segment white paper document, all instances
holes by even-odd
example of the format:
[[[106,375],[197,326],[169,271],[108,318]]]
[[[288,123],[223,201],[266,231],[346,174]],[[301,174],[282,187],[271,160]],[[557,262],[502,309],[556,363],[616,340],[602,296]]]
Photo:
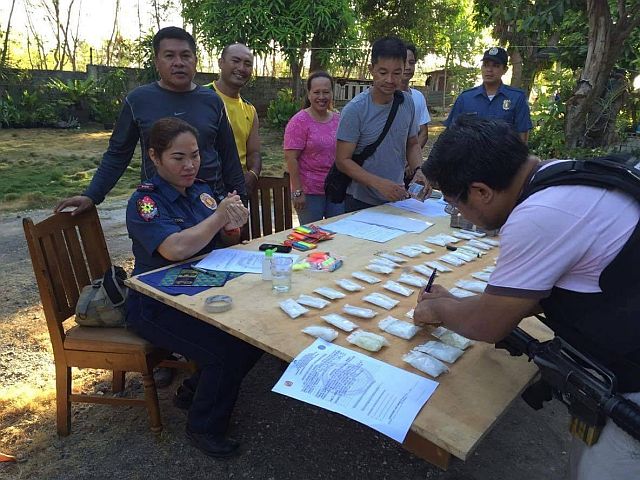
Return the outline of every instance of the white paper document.
[[[208,270],[233,272],[256,273],[262,273],[262,261],[265,256],[265,252],[241,250],[232,248],[226,248],[224,249],[217,249],[212,251],[194,266]],[[297,254],[274,253],[274,256],[292,257],[294,264],[298,258]]]
[[[339,413],[368,426],[402,443],[417,414],[436,389],[438,383],[355,351],[317,339],[314,343],[304,350],[296,357],[276,384],[272,391]]]
[[[406,232],[421,233],[433,224],[424,220],[403,217],[403,216],[386,213],[374,212],[367,210],[363,210],[349,217],[351,220],[396,229]]]
[[[405,231],[385,227],[356,221],[352,220],[352,216],[322,226],[330,231],[351,236],[357,238],[383,243],[405,234]]]
[[[388,205],[401,209],[421,214],[428,217],[438,217],[449,216],[444,211],[444,207],[446,206],[446,202],[441,199],[428,199],[423,202],[413,198],[389,203]]]

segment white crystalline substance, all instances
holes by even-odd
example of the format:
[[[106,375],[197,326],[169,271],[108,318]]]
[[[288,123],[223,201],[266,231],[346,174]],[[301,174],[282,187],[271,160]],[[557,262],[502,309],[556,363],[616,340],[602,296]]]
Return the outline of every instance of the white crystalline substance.
[[[491,273],[496,270],[494,269],[497,267],[493,266],[488,266],[484,268],[483,271],[490,273]]]
[[[494,247],[498,247],[500,246],[500,242],[494,239],[487,238],[483,238],[482,241],[483,242],[489,245]]]
[[[454,284],[458,287],[473,292],[480,293],[484,292],[488,284],[484,282],[476,280],[459,280]]]
[[[395,255],[384,252],[382,252],[377,254],[377,256],[396,263],[403,263],[407,260],[403,258]]]
[[[459,232],[452,232],[452,235],[457,238],[459,238],[465,240],[470,240],[475,238],[475,236],[468,233],[465,233],[461,231]]]
[[[459,246],[457,251],[461,251],[475,256],[482,255],[486,254],[486,251],[473,247],[469,245],[464,245],[460,247]]]
[[[435,236],[426,237],[424,241],[431,244],[440,246],[445,247],[448,242],[444,240],[444,239],[437,235]]]
[[[446,234],[439,234],[439,237],[446,241],[448,243],[456,243],[460,241],[460,239],[454,236]]]
[[[449,255],[452,255],[463,260],[467,262],[474,261],[478,258],[476,254],[470,253],[466,253],[460,249],[458,249],[458,250],[450,252]]]
[[[479,271],[481,272],[473,272],[472,277],[485,282],[488,282],[491,275],[491,272],[483,271]]]
[[[440,260],[454,266],[461,266],[465,264],[465,260],[463,260],[457,257],[450,254],[447,254],[442,256],[438,259]]]
[[[434,270],[424,265],[415,265],[417,266],[413,266],[413,270],[427,277],[430,277]]]
[[[469,245],[486,251],[491,249],[493,247],[492,246],[479,240],[475,239],[469,241],[468,244]]]
[[[338,314],[329,314],[320,317],[328,323],[346,332],[350,332],[359,327],[357,324],[346,318]]]
[[[439,272],[443,273],[447,272],[451,272],[452,270],[448,267],[439,262],[435,261],[429,261],[424,263],[427,265],[427,266],[437,270]]]
[[[378,283],[382,280],[379,278],[361,271],[356,271],[352,273],[352,276],[357,279],[364,281],[367,283],[372,284]]]
[[[412,309],[405,313],[405,316],[411,319],[415,318],[414,317],[415,308],[412,308]]]
[[[328,327],[313,325],[305,328],[301,330],[302,332],[317,338],[320,338],[328,342],[332,342],[338,335],[337,331]]]
[[[440,360],[450,363],[454,363],[464,352],[463,350],[438,341],[429,341],[424,344],[416,346],[414,349],[420,352],[428,354]]]
[[[280,302],[279,303],[280,308],[286,313],[293,319],[294,319],[310,311],[309,310],[296,302],[296,301],[292,299],[288,299]]]
[[[362,318],[372,318],[378,313],[373,310],[366,308],[358,307],[347,304],[346,303],[343,307],[342,311],[345,313]]]
[[[457,348],[464,350],[475,343],[473,341],[444,327],[439,327],[434,330],[430,334],[437,338],[442,342]]]
[[[469,230],[461,229],[460,231],[463,233],[469,234],[477,238],[481,238],[486,236],[486,234],[482,232],[471,231]]]
[[[405,246],[407,247],[416,250],[418,250],[423,253],[427,254],[434,253],[434,250],[424,245],[418,244],[412,244]]]
[[[388,266],[378,264],[374,263],[371,263],[365,267],[368,270],[377,273],[385,274],[389,274],[393,272],[393,268]]]
[[[412,350],[401,358],[415,368],[435,378],[436,378],[441,374],[449,371],[448,367],[443,363],[436,359],[426,354]]]
[[[380,329],[398,337],[408,340],[410,340],[421,328],[411,323],[389,316],[379,322],[378,325]]]
[[[347,336],[347,341],[364,349],[373,352],[377,352],[384,346],[388,346],[389,344],[388,340],[382,336],[374,333],[362,330],[358,330]]]
[[[364,286],[358,283],[348,279],[340,279],[335,282],[340,286],[340,287],[350,292],[359,291],[363,290]]]
[[[464,298],[472,296],[476,296],[476,293],[471,292],[466,290],[455,287],[449,290],[449,292],[453,295],[459,298]]]
[[[376,264],[386,266],[392,268],[397,268],[401,265],[397,263],[382,257],[375,257],[369,261],[372,264]]]
[[[415,291],[406,287],[392,280],[386,282],[382,287],[386,289],[395,293],[397,293],[408,297]]]
[[[412,258],[418,257],[421,253],[419,250],[414,249],[410,247],[401,247],[395,250],[395,252],[406,256]]]
[[[314,290],[314,292],[319,294],[331,300],[333,300],[343,298],[346,296],[344,293],[328,287],[319,287]]]
[[[330,304],[330,302],[324,299],[319,298],[305,294],[301,294],[296,301],[300,304],[303,305],[320,309],[324,308]]]
[[[402,273],[398,279],[398,282],[413,286],[420,288],[424,287],[428,284],[428,280],[426,278],[419,276],[406,273]]]
[[[380,293],[375,292],[370,294],[363,297],[363,300],[386,309],[389,310],[395,307],[399,302],[399,300],[394,299]]]

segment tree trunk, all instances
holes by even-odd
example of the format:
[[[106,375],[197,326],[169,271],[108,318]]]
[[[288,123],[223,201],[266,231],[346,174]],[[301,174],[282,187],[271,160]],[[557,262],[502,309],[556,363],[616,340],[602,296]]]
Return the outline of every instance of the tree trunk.
[[[512,73],[510,85],[517,88],[522,88],[523,78],[523,57],[518,47],[510,49],[510,57],[512,68]]]
[[[289,61],[291,70],[292,78],[292,90],[295,101],[299,101],[302,96],[302,89],[301,74],[303,65],[305,49],[299,49],[289,57]]]
[[[0,59],[0,68],[4,67],[6,62],[7,57],[9,37],[12,17],[16,1],[17,0],[13,0],[12,3],[8,19],[7,27],[5,33],[4,43],[2,52],[2,56]]]
[[[324,47],[330,46],[331,42],[324,38],[323,38],[322,34],[318,34],[316,33],[313,38],[311,45],[311,52],[309,72],[311,73],[316,71],[323,70],[328,70],[328,65],[326,64],[326,60],[327,56],[325,54]]]
[[[609,75],[618,55],[610,51],[612,31],[614,27],[611,20],[609,6],[606,0],[587,0],[587,10],[589,21],[588,50],[584,68],[577,87],[572,96],[567,100],[565,124],[565,143],[567,147],[572,148],[586,146],[587,142],[586,131],[586,123],[587,117],[596,100],[601,97],[606,85]]]

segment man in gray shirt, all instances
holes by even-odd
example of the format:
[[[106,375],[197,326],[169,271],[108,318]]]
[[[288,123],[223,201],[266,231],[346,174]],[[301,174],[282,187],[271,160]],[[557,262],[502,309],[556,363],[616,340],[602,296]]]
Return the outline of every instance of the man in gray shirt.
[[[398,37],[384,37],[373,42],[371,58],[372,62],[369,68],[373,78],[372,87],[353,98],[343,109],[337,134],[336,167],[354,180],[346,191],[345,210],[349,212],[407,198],[407,192],[403,184],[405,161],[409,163],[414,182],[425,183],[420,168],[422,161],[418,139],[419,126],[414,120],[415,107],[410,95],[403,92],[403,101],[400,105],[390,129],[374,154],[365,160],[361,167],[351,157],[360,152],[368,145],[374,143],[382,131],[391,110],[395,91],[400,90],[407,53],[406,45]]]

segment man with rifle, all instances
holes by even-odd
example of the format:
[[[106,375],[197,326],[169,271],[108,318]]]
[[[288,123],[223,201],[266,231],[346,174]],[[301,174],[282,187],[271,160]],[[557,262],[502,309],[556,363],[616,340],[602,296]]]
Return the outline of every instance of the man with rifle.
[[[527,354],[540,368],[543,383],[528,392],[527,400],[539,407],[552,391],[568,405],[573,418],[570,430],[583,441],[574,440],[571,452],[571,479],[640,479],[640,159],[629,159],[629,165],[608,160],[539,162],[507,123],[463,115],[441,135],[422,169],[427,180],[442,191],[447,202],[473,223],[487,229],[501,228],[501,252],[484,294],[461,299],[452,296],[445,288],[437,285],[421,295],[413,319],[418,324],[441,324],[467,337],[505,347],[513,354]],[[516,328],[523,318],[543,311],[545,323],[558,335],[553,341],[541,344]]]

